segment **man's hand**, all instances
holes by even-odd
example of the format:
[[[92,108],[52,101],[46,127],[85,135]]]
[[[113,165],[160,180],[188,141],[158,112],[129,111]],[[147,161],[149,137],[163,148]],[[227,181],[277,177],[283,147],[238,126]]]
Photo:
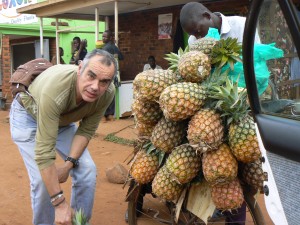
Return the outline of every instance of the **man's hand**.
[[[69,176],[69,173],[72,168],[73,164],[72,163],[67,161],[63,166],[59,167],[57,167],[57,171],[59,183],[63,183],[66,182]]]
[[[72,209],[66,201],[66,199],[63,203],[56,207],[55,208],[55,224],[60,225],[72,225],[72,218],[74,213]]]

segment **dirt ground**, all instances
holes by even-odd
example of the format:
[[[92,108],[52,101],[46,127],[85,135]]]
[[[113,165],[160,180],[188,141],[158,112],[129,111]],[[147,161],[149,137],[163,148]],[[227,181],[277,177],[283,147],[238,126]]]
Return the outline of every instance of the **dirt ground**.
[[[97,131],[96,137],[91,140],[88,148],[98,168],[98,174],[94,208],[92,220],[89,222],[93,225],[125,225],[124,214],[128,204],[124,201],[128,187],[123,188],[123,184],[115,184],[109,183],[105,175],[105,170],[119,163],[128,168],[128,165],[124,161],[128,155],[132,152],[132,147],[103,140],[106,135],[116,131],[118,137],[124,138],[132,140],[136,138],[134,127],[134,123],[132,118],[127,118],[109,122],[101,122]],[[0,225],[30,225],[32,220],[32,213],[30,204],[29,187],[29,179],[24,164],[16,146],[11,140],[8,119],[8,111],[0,111],[0,141],[1,145],[0,172],[1,181],[0,184],[0,206],[1,210],[0,217]],[[62,186],[68,200],[70,195],[70,179]],[[273,224],[267,217],[267,225]],[[58,159],[57,164],[62,163],[62,160]],[[262,202],[262,198],[258,201]]]

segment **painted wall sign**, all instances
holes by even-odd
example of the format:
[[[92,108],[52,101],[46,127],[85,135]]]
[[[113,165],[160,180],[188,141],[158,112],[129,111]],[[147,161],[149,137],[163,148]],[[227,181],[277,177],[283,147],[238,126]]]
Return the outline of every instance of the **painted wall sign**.
[[[17,13],[17,9],[28,5],[37,3],[37,0],[0,0],[0,23],[19,24],[31,24],[29,23],[37,22],[38,20],[36,16],[31,14],[21,14]]]

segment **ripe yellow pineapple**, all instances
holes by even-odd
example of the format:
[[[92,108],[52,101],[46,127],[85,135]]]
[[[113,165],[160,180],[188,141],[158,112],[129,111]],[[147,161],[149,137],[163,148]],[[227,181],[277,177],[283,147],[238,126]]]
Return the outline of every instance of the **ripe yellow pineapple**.
[[[161,111],[158,103],[150,101],[143,101],[138,99],[134,99],[134,100],[131,107],[132,109],[132,113],[137,121],[141,122],[142,123],[152,125],[157,123],[161,118],[163,113]]]
[[[185,81],[199,83],[205,80],[210,74],[211,69],[211,65],[209,57],[205,54],[201,52],[197,51],[189,51],[181,56],[178,62],[178,71]]]
[[[200,109],[191,119],[189,123],[187,134],[188,139],[190,144],[198,151],[202,153],[208,150],[215,149],[222,143],[224,134],[224,126],[220,114],[216,112],[216,110],[208,108]]]
[[[141,184],[145,184],[151,182],[158,171],[159,167],[159,159],[158,155],[155,151],[151,151],[148,155],[147,152],[143,149],[136,154],[131,166],[130,171],[131,176],[139,183]]]
[[[150,70],[139,73],[135,78],[133,82],[133,89],[135,97],[135,98],[140,99],[152,101],[157,101],[161,93],[164,89],[172,84],[177,83],[178,79],[178,75],[170,70],[167,70],[157,69],[155,70]]]
[[[247,163],[243,165],[242,172],[242,180],[244,181],[252,187],[257,191],[260,191],[258,192],[263,193],[263,182],[267,180],[267,173],[263,171],[262,166],[262,162],[259,160],[254,161],[256,162]]]
[[[207,92],[205,88],[200,85],[196,83],[186,82],[174,84],[166,88],[161,94],[159,99],[159,103],[165,117],[170,120],[177,121],[186,119],[190,117],[196,113],[203,105],[206,98]]]
[[[173,148],[181,144],[186,135],[187,124],[186,121],[171,121],[163,117],[156,125],[153,130],[152,132],[151,141],[156,148],[167,153],[172,152]]]
[[[201,158],[199,154],[189,145],[188,144],[184,144],[175,148],[171,153],[167,159],[166,164],[167,169],[174,175],[179,183],[184,184],[189,182],[196,176],[199,171],[201,167]]]
[[[217,108],[222,111],[222,116],[225,116],[227,118],[227,122],[229,126],[229,135],[228,133],[230,147],[237,160],[246,163],[253,162],[261,157],[261,153],[258,144],[253,118],[248,115],[250,108],[247,102],[247,94],[246,90],[238,91],[238,84],[233,82],[228,77],[225,85],[220,87],[213,87],[214,91],[210,93],[210,98],[218,99]]]
[[[172,177],[171,173],[167,170],[166,166],[162,166],[154,178],[152,184],[152,192],[157,196],[165,200],[170,201],[177,201],[183,189],[183,186],[176,181]]]
[[[216,184],[221,183],[225,183],[231,181],[237,177],[238,168],[238,164],[235,158],[232,154],[228,145],[224,143],[222,144],[221,144],[217,150],[215,150],[209,151],[203,154],[202,161],[202,167],[204,176],[207,181],[208,182],[213,185]]]
[[[232,181],[228,183],[224,184],[218,184],[211,187],[211,189],[212,199],[217,209],[222,210],[230,210],[240,208],[244,200],[244,197],[242,188],[238,179],[237,178]]]

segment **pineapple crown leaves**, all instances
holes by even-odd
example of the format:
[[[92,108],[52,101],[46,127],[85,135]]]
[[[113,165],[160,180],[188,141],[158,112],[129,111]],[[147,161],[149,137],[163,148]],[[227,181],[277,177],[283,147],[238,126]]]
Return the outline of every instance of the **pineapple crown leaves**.
[[[215,45],[214,46],[212,50],[212,59],[211,64],[216,66],[214,67],[219,68],[221,68],[226,64],[228,63],[231,70],[234,70],[234,64],[237,62],[242,62],[242,60],[240,56],[242,52],[242,46],[239,42],[238,44],[237,38],[233,38],[229,37],[230,38],[218,40],[220,41]]]
[[[167,69],[173,70],[171,71],[176,72],[178,69],[178,62],[181,56],[189,51],[189,46],[187,46],[184,51],[182,48],[179,48],[178,52],[177,54],[172,52],[170,54],[166,54],[165,60],[169,61],[170,67]]]
[[[225,84],[222,86],[217,87],[217,86],[212,87],[212,91],[210,93],[210,98],[217,100],[215,107],[215,108],[220,110],[222,112],[222,116],[228,117],[227,118],[227,123],[229,124],[233,122],[238,122],[242,120],[249,112],[249,106],[247,102],[247,93],[246,89],[239,90],[238,86],[238,82],[234,82],[227,77],[226,80]]]
[[[80,210],[76,211],[74,216],[72,220],[72,224],[75,225],[89,225],[88,220],[84,213],[82,209],[78,209]]]
[[[227,78],[230,71],[230,69],[223,71],[221,69],[215,68],[211,74],[202,84],[209,92],[212,90],[214,90],[214,86],[215,87],[221,86],[225,84]]]
[[[159,160],[159,166],[161,165],[163,161],[165,156],[165,152],[161,151],[154,146],[151,142],[148,143],[143,146],[144,149],[146,149],[146,153],[149,154],[153,153],[157,155]]]

